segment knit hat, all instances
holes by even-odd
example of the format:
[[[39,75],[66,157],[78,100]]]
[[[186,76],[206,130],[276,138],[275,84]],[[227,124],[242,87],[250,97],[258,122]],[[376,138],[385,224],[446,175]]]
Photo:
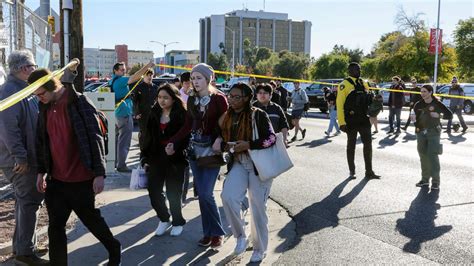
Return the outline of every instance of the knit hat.
[[[199,63],[192,68],[191,73],[192,74],[193,72],[197,72],[201,74],[209,81],[211,80],[211,76],[215,75],[214,74],[214,71],[212,67],[204,63]]]

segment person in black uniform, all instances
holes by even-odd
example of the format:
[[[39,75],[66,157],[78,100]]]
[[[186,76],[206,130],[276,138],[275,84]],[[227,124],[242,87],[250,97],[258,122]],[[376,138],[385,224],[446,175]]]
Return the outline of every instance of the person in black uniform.
[[[442,144],[440,144],[441,125],[440,120],[440,114],[443,114],[444,119],[452,119],[452,112],[443,104],[433,96],[433,87],[430,85],[425,85],[420,89],[422,100],[416,103],[411,114],[411,118],[415,123],[417,139],[417,148],[420,158],[422,179],[415,186],[420,187],[429,186],[429,181],[432,177],[432,190],[438,190],[440,183],[440,169],[439,156],[442,152]]]
[[[349,77],[344,80],[339,86],[336,100],[338,121],[340,125],[340,130],[347,133],[347,157],[350,173],[349,179],[356,179],[354,159],[355,155],[355,147],[358,133],[360,134],[363,144],[363,150],[365,165],[365,178],[370,179],[378,179],[381,177],[375,174],[372,168],[372,147],[371,126],[367,112],[372,99],[372,95],[369,91],[369,85],[360,78],[361,72],[359,63],[351,62],[348,67]]]
[[[156,100],[158,87],[152,83],[154,72],[150,67],[144,76],[143,81],[135,89],[132,93],[132,97],[135,115],[138,120],[139,127],[141,132],[144,130],[148,117],[151,111],[152,107]]]
[[[414,86],[416,86],[411,90],[416,93],[411,93],[410,96],[410,108],[409,112],[410,114],[413,109],[415,104],[422,99],[420,93],[419,95],[421,88],[417,85],[417,81],[416,78],[412,78],[411,81]],[[404,131],[406,131],[411,122],[411,118],[410,115],[404,127],[403,128]]]

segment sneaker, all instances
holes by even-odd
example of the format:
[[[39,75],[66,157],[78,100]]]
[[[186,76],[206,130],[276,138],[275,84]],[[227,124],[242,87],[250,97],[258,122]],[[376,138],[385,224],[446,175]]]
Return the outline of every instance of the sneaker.
[[[109,259],[107,264],[105,265],[110,266],[120,266],[121,264],[121,258],[122,248],[120,244],[117,249],[115,251],[111,252],[109,252]]]
[[[125,166],[126,167],[118,167],[117,170],[119,172],[129,173],[133,171],[129,168]]]
[[[172,226],[172,228],[170,234],[172,236],[178,236],[182,233],[183,229],[183,226]]]
[[[33,255],[16,255],[14,261],[15,265],[50,265],[50,264],[49,260],[46,260],[39,257],[35,254],[31,254]]]
[[[339,129],[337,132],[336,130],[336,135],[342,134],[341,133],[341,131]]]
[[[444,130],[446,131],[442,131],[445,133],[451,133],[451,130]]]
[[[290,141],[292,142],[296,141],[297,137],[296,134],[293,138],[292,137]]]
[[[431,187],[431,190],[439,190],[440,188],[439,189],[439,184],[435,183],[433,183]]]
[[[249,243],[249,240],[247,238],[243,237],[238,237],[236,241],[236,246],[234,250],[234,255],[239,255],[245,252]]]
[[[254,250],[250,259],[250,262],[253,263],[261,262],[266,256],[266,253],[261,251],[255,250]]]
[[[330,133],[326,131],[324,132],[329,138],[330,134]]]
[[[429,186],[429,182],[422,181],[418,181],[420,182],[416,183],[416,187],[420,187]]]
[[[223,241],[223,237],[221,236],[215,236],[211,237],[211,243],[210,245],[211,249],[217,250],[218,249],[221,247],[222,247]]]
[[[377,134],[378,132],[378,130],[376,130],[372,132],[374,133],[372,134]]]
[[[454,124],[453,126],[453,130],[456,132],[458,132],[458,131],[460,127],[460,125],[458,124]]]
[[[369,172],[365,174],[365,178],[368,179],[379,179],[382,177],[379,175],[377,175],[373,172]]]
[[[400,129],[396,129],[398,130],[394,133],[397,134],[401,134],[401,130]]]
[[[203,247],[207,247],[211,245],[211,237],[207,236],[204,236],[200,241],[199,239],[198,245]]]
[[[467,131],[468,127],[464,127],[462,131],[460,132],[465,133]]]
[[[306,134],[306,129],[303,129],[302,132],[302,139],[304,139]]]
[[[352,180],[356,179],[357,177],[355,173],[350,173],[350,174],[348,178]]]
[[[164,234],[171,226],[171,223],[169,222],[162,222],[160,221],[158,226],[156,230],[155,229],[155,234],[156,236],[160,236]]]
[[[393,131],[395,130],[391,129],[386,133],[390,134],[395,132]]]

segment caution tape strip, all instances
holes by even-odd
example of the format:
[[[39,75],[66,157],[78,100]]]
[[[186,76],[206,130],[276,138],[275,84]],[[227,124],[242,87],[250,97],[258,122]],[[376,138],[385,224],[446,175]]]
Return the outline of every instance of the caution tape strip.
[[[135,89],[137,86],[138,85],[140,84],[144,77],[148,72],[148,69],[140,78],[133,87],[123,98],[120,102],[116,104],[115,109],[116,111],[120,105],[128,98]]]

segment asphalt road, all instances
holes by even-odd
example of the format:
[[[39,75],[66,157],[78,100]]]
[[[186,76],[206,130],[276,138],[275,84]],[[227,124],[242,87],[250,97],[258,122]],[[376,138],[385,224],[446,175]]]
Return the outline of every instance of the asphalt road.
[[[334,137],[326,138],[323,132],[327,127],[328,119],[307,118],[302,120],[302,125],[308,129],[305,140],[295,142],[289,150],[295,164],[294,168],[273,182],[271,197],[285,208],[297,223],[296,237],[285,240],[291,244],[291,249],[283,253],[277,263],[286,265],[307,264],[401,264],[474,263],[473,253],[474,217],[473,169],[474,155],[474,133],[458,134],[450,136],[443,134],[444,153],[441,157],[441,189],[437,192],[415,187],[415,183],[420,180],[420,166],[413,126],[409,131],[413,134],[387,135],[382,129],[373,140],[373,162],[375,172],[383,177],[379,180],[364,181],[364,166],[362,152],[362,145],[359,139],[356,151],[356,170],[359,177],[355,180],[347,180],[348,170],[345,152],[346,138],[344,134]],[[381,129],[386,128],[387,124],[382,124]]]

